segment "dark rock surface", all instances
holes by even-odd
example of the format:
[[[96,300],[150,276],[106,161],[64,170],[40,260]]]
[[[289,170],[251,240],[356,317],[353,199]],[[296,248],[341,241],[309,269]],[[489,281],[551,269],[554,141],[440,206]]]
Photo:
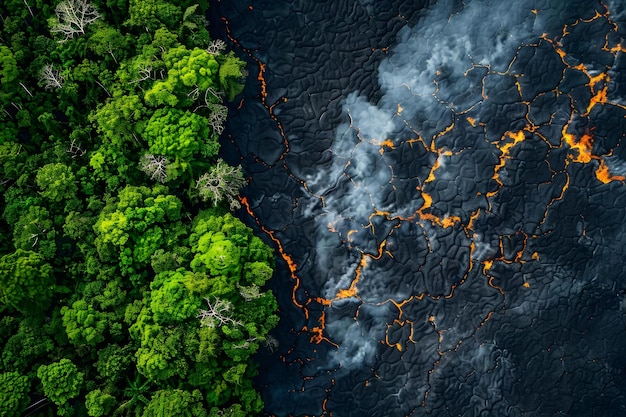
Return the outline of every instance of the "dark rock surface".
[[[248,59],[251,78],[229,128],[231,161],[241,160],[251,180],[244,192],[245,218],[278,249],[278,270],[272,286],[280,305],[282,322],[274,333],[281,343],[277,353],[261,352],[260,385],[268,414],[280,416],[611,416],[626,415],[625,238],[626,176],[626,84],[624,80],[626,13],[620,2],[535,0],[505,1],[297,0],[222,0],[213,10],[213,28],[228,34],[237,52]]]

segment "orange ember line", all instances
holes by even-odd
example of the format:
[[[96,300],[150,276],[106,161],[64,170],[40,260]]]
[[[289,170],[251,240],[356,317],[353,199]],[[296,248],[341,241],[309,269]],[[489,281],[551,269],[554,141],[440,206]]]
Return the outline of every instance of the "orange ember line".
[[[395,149],[396,147],[391,140],[392,139],[385,139],[385,140],[378,144],[378,145],[382,147],[386,147],[390,149]]]
[[[380,143],[381,148],[382,147],[387,147],[391,149],[395,149],[395,145],[394,144],[390,139],[387,139]]]
[[[593,77],[588,74],[587,69],[584,65],[585,64],[578,64],[580,65],[574,68],[579,69],[586,74],[590,79],[589,83],[587,85],[591,88],[593,89],[597,83],[604,81],[604,80],[609,81],[607,73],[599,73],[598,75],[594,76]],[[581,67],[583,68],[578,68]]]
[[[266,64],[261,62],[259,62],[259,73],[257,79],[260,81],[261,85],[261,93],[260,93],[263,100],[264,102],[267,96],[267,86],[266,81],[264,77],[264,73],[266,68]]]
[[[435,135],[434,138],[435,139],[443,136],[452,131],[455,126],[454,121],[452,121],[452,123],[443,130]],[[432,146],[434,147],[434,140]]]
[[[439,151],[437,160],[435,162],[432,167],[428,177],[425,181],[425,183],[431,182],[435,180],[436,179],[435,175],[435,171],[440,167],[440,159],[442,155],[445,156],[451,156],[454,154],[450,151]]]
[[[330,306],[332,302],[332,300],[329,300],[325,298],[320,297],[316,297],[312,299],[321,305],[326,306]]]
[[[617,44],[617,45],[611,48],[609,52],[616,54],[620,52],[622,52],[622,53],[626,52],[626,47],[625,47],[620,43]]]
[[[441,218],[431,213],[423,212],[432,206],[432,196],[421,189],[419,189],[422,193],[422,198],[424,202],[421,208],[417,212],[420,219],[424,221],[428,221],[435,225],[442,226],[440,227],[446,228],[454,226],[457,223],[461,223],[461,218],[458,216],[448,216]]]
[[[608,90],[608,85],[602,88],[599,92],[592,97],[587,108],[586,114],[587,113],[588,114],[595,105],[598,104],[606,103],[607,102]]]
[[[482,262],[483,266],[483,270],[482,272],[485,277],[487,277],[489,287],[496,289],[503,296],[505,295],[504,290],[493,282],[495,278],[488,273],[489,271],[493,266],[494,261],[492,260],[486,260]]]
[[[486,260],[484,261],[483,262],[483,267],[484,265],[483,272],[485,272],[485,273],[491,269],[493,265],[493,260]]]
[[[323,333],[323,329],[319,327],[313,327],[310,331],[310,342],[317,344],[320,344],[324,339]]]
[[[600,159],[600,163],[598,168],[596,169],[595,174],[598,180],[606,184],[613,181],[620,181],[624,182],[626,179],[626,177],[619,175],[610,175],[610,171],[608,166],[603,159]]]
[[[335,299],[343,299],[347,298],[356,297],[358,293],[357,285],[361,277],[361,273],[363,268],[367,265],[369,258],[365,254],[361,254],[361,259],[359,264],[355,270],[355,275],[348,289],[342,289],[337,292]]]
[[[308,318],[308,309],[302,304],[297,301],[296,292],[300,285],[300,280],[296,274],[297,270],[297,265],[291,256],[285,252],[281,241],[275,236],[274,232],[260,225],[262,231],[266,233],[271,240],[276,244],[279,253],[286,263],[290,271],[291,276],[294,283],[294,287],[292,293],[292,301],[294,305],[303,310],[306,318]],[[240,201],[245,210],[252,218],[257,219],[254,214],[246,197],[241,197]]]
[[[513,142],[507,142],[498,148],[503,152],[501,153],[508,155],[511,148],[515,146],[517,143],[522,142],[525,138],[525,134],[523,130],[521,130],[517,132],[506,132],[505,135],[508,138],[513,139]]]
[[[325,310],[324,310],[318,320],[319,324],[319,326],[313,327],[311,330],[311,341],[316,343],[317,344],[321,343],[324,340],[323,331],[325,327],[325,314],[326,314]]]
[[[473,224],[476,219],[480,216],[481,210],[480,208],[473,212],[472,212],[469,218],[468,223],[466,226],[466,229],[470,231],[474,230],[473,229]]]
[[[392,150],[395,149],[395,145],[391,139],[387,139],[381,142],[375,144],[381,147],[380,148],[379,151],[380,155],[383,155],[385,151],[385,148],[388,148]]]
[[[585,163],[590,162],[593,157],[592,153],[593,145],[593,137],[590,133],[585,133],[581,138],[577,140],[575,135],[567,132],[568,125],[566,124],[562,130],[562,135],[564,140],[570,147],[578,152],[577,157],[571,156],[570,157],[574,162]]]
[[[499,163],[494,168],[494,172],[492,179],[499,184],[498,190],[489,192],[485,196],[491,197],[498,193],[499,189],[502,185],[499,175],[499,171],[506,165],[506,161],[510,158],[510,152],[513,147],[525,139],[525,134],[524,130],[521,130],[516,132],[507,131],[503,136],[500,141],[494,143],[501,153]]]

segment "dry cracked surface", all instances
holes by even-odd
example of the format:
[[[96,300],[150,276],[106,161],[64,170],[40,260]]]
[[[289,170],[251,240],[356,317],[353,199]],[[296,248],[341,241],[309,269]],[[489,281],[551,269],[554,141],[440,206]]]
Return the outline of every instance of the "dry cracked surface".
[[[240,157],[251,180],[242,197],[248,220],[277,247],[279,270],[272,287],[280,303],[279,351],[262,355],[260,385],[269,415],[361,416],[482,415],[517,416],[615,416],[626,411],[625,245],[626,107],[626,11],[619,1],[500,1],[302,0],[290,1],[222,0],[214,11],[236,51],[248,59],[251,77],[229,128],[232,158]]]

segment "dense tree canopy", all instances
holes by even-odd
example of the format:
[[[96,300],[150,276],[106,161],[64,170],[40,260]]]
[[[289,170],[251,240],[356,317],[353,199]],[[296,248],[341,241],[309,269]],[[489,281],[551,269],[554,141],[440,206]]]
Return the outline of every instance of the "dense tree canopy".
[[[17,371],[0,373],[0,415],[7,417],[19,417],[21,413],[20,412],[28,405],[29,401],[28,394],[30,390],[30,384],[27,377],[19,374]]]
[[[0,415],[19,416],[35,399],[48,399],[40,415],[113,416],[251,416],[261,411],[262,403],[251,382],[257,371],[252,356],[268,339],[267,333],[277,323],[275,296],[262,288],[272,274],[272,251],[228,210],[238,208],[237,191],[246,183],[241,169],[230,167],[218,157],[220,137],[228,110],[223,100],[232,100],[243,88],[244,63],[226,50],[224,41],[210,39],[206,20],[207,2],[155,0],[57,0],[53,2],[10,0],[0,3],[0,233],[7,238],[0,240]]]

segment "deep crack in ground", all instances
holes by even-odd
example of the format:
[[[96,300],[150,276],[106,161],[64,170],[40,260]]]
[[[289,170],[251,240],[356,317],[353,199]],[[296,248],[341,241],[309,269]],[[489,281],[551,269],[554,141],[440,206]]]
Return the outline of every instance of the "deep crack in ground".
[[[392,416],[426,415],[573,416],[615,416],[626,411],[625,255],[626,153],[623,143],[626,130],[626,86],[624,82],[626,13],[618,1],[520,1],[422,2],[386,0],[270,1],[222,1],[215,12],[238,51],[248,57],[253,76],[229,129],[232,141],[251,179],[242,199],[251,222],[273,242],[281,257],[274,286],[283,318],[276,334],[282,344],[277,354],[263,354],[260,383],[268,412],[275,415]]]

